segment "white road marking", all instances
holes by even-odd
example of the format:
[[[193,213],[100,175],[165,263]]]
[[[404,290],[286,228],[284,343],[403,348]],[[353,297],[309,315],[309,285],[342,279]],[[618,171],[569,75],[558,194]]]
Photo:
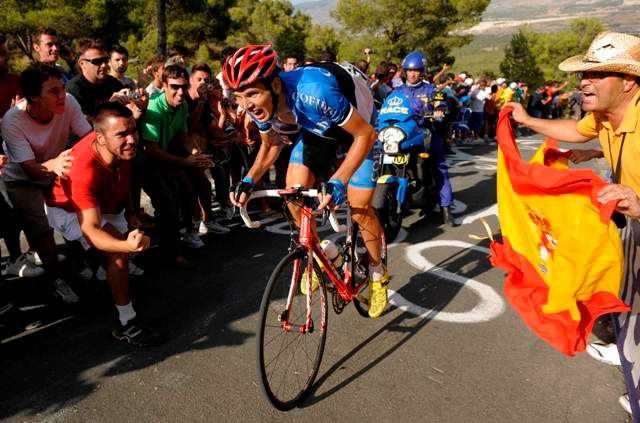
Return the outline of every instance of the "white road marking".
[[[436,275],[444,279],[471,289],[479,298],[478,304],[470,310],[465,312],[449,312],[429,309],[410,302],[395,291],[390,290],[389,302],[402,310],[423,318],[458,323],[475,323],[486,322],[494,319],[503,313],[505,308],[504,302],[500,295],[490,286],[472,279],[463,277],[439,267],[427,260],[421,253],[425,250],[440,247],[453,247],[474,250],[489,253],[488,249],[465,242],[452,240],[438,240],[436,241],[426,241],[406,248],[406,257],[408,262],[418,270]]]

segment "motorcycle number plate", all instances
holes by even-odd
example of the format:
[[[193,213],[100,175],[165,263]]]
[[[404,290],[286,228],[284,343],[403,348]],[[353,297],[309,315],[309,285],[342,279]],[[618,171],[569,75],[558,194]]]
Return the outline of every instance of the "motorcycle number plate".
[[[407,163],[409,159],[409,156],[405,154],[403,154],[393,157],[393,164],[399,165],[403,165]]]

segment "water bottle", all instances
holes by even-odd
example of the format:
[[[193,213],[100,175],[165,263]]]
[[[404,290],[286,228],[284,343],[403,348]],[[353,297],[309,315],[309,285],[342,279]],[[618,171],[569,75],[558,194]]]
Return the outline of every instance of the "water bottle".
[[[343,263],[343,258],[341,253],[337,245],[333,241],[329,240],[321,240],[321,247],[327,257],[332,263],[336,269],[340,269]]]

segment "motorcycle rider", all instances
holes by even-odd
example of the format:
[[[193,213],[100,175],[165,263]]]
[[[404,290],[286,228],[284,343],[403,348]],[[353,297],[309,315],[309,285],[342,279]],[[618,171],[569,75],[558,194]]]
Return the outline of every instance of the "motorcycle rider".
[[[424,80],[424,74],[426,61],[424,55],[418,51],[413,51],[405,57],[402,64],[406,77],[405,84],[395,89],[404,94],[409,100],[412,111],[416,116],[419,126],[429,129],[432,133],[429,151],[430,155],[429,160],[434,180],[439,193],[439,204],[441,208],[444,223],[450,226],[456,226],[451,211],[451,206],[453,202],[453,194],[448,172],[448,168],[445,158],[445,144],[446,129],[436,116],[430,118],[434,110],[432,100],[438,89],[435,85]]]

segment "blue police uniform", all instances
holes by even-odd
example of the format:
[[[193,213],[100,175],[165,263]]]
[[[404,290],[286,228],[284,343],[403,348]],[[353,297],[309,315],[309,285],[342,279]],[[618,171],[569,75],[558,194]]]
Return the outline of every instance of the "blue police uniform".
[[[437,188],[439,192],[440,207],[450,207],[453,202],[453,194],[448,172],[448,167],[445,158],[445,150],[444,148],[446,129],[443,122],[434,122],[424,117],[427,113],[431,114],[434,110],[430,101],[437,90],[435,85],[429,83],[421,82],[413,86],[403,85],[395,89],[406,95],[410,103],[412,111],[418,116],[418,122],[419,126],[426,127],[432,131],[431,143],[429,148],[430,160]]]

